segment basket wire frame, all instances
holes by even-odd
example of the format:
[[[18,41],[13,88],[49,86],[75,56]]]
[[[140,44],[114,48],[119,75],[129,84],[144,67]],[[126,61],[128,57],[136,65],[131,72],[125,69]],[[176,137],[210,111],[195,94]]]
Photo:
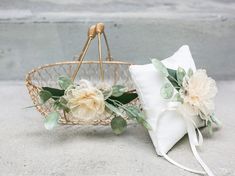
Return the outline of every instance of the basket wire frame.
[[[34,69],[27,74],[25,82],[30,96],[37,110],[45,117],[50,113],[54,111],[53,106],[53,100],[48,100],[45,104],[41,105],[40,104],[39,92],[42,90],[42,87],[48,87],[59,88],[57,81],[60,75],[66,75],[76,82],[81,79],[85,79],[91,81],[95,85],[101,82],[104,82],[113,85],[117,84],[124,85],[130,90],[133,90],[134,88],[128,69],[130,65],[129,63],[120,61],[112,61],[109,47],[106,36],[104,30],[104,26],[99,23],[95,26],[91,26],[88,33],[88,38],[78,59],[74,61],[70,61],[60,62],[45,65]],[[79,125],[107,125],[110,123],[112,116],[106,112],[101,115],[105,117],[100,120],[80,120],[79,117],[73,117],[69,112],[68,114],[60,110],[60,118],[59,122],[62,124]],[[83,61],[92,40],[95,38],[96,34],[98,35],[98,45],[99,57],[98,61]],[[108,55],[106,61],[102,61],[101,36],[102,33],[104,37]],[[137,100],[133,103],[136,104]]]

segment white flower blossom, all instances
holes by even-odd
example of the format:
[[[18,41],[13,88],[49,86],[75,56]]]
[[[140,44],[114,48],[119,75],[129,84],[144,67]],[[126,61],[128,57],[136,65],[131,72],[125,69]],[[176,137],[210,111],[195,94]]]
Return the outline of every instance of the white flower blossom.
[[[73,116],[81,120],[96,120],[101,118],[103,116],[99,116],[104,113],[105,109],[105,106],[104,97],[101,91],[95,87],[93,87],[91,83],[89,81],[85,80],[81,80],[78,86],[72,87],[69,89],[65,91],[65,99],[68,101],[67,105],[71,112]]]
[[[181,110],[186,111],[189,113],[196,115],[199,115],[202,119],[207,120],[208,120],[214,111],[215,109],[214,100],[215,96],[217,93],[216,81],[206,75],[206,70],[199,69],[189,78],[187,77],[183,80],[182,87],[180,91],[181,96],[183,99],[183,104]]]

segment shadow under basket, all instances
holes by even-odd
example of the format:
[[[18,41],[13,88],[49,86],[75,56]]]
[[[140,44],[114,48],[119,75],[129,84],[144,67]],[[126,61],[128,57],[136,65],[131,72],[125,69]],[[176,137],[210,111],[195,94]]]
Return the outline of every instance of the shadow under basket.
[[[44,104],[40,106],[40,100],[39,93],[42,87],[48,87],[59,88],[57,82],[58,78],[62,75],[66,75],[71,78],[75,83],[82,79],[89,80],[94,86],[102,82],[107,83],[110,85],[124,85],[130,90],[134,89],[133,83],[128,69],[130,65],[129,63],[120,61],[112,61],[108,44],[104,30],[97,31],[97,24],[95,33],[94,30],[94,25],[89,29],[87,41],[79,57],[76,61],[70,61],[60,62],[52,64],[48,64],[34,69],[26,75],[26,79],[25,82],[32,100],[38,111],[45,117],[50,113],[54,111],[53,106],[53,100],[49,100]],[[59,123],[63,124],[80,125],[106,125],[110,124],[112,117],[108,112],[103,114],[101,120],[82,120],[77,117],[73,117],[71,113],[66,114],[61,110],[60,115]],[[96,34],[98,35],[98,41],[99,61],[83,61],[84,56],[85,56],[91,41],[91,40],[95,38]],[[101,54],[101,41],[100,39],[102,33],[104,37],[108,55],[106,61],[102,61]],[[136,99],[133,104],[137,104],[138,102]]]

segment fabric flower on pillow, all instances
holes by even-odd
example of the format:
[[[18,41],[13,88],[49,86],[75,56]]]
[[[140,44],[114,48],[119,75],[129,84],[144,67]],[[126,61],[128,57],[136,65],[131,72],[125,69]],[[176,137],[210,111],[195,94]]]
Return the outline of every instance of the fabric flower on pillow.
[[[215,80],[207,76],[206,70],[200,69],[193,72],[192,68],[187,71],[180,67],[176,70],[168,68],[160,61],[156,59],[152,59],[152,62],[156,69],[161,72],[164,77],[168,80],[161,88],[160,93],[164,99],[171,99],[171,101],[179,103],[178,109],[183,115],[188,116],[199,116],[203,120],[205,120],[207,125],[211,127],[211,122],[213,122],[220,126],[220,122],[214,117],[214,113],[215,109],[214,99],[217,93],[217,89]]]
[[[182,87],[179,92],[183,100],[183,103],[186,109],[189,108],[187,105],[191,105],[191,109],[190,112],[192,110],[204,120],[208,120],[215,110],[214,99],[217,93],[217,91],[216,82],[211,78],[207,76],[206,71],[206,70],[199,69],[190,77],[185,77],[182,84]]]

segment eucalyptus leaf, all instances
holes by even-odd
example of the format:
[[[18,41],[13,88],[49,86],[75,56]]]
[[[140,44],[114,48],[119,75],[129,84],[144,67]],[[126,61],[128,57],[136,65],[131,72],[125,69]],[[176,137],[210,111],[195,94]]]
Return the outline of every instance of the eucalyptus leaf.
[[[145,128],[149,130],[153,129],[151,127],[145,119],[145,116],[143,112],[141,112],[141,110],[137,107],[132,105],[125,108],[127,109],[126,112],[128,117],[134,119],[136,119],[138,123],[139,123],[145,127]]]
[[[106,101],[105,100],[105,105],[107,108],[118,116],[124,117],[123,113],[122,112],[120,109],[111,104]]]
[[[152,61],[151,59],[152,63],[156,69],[162,73],[165,77],[168,77],[169,74],[167,69],[162,62],[157,59],[152,59]]]
[[[145,119],[145,116],[143,112],[140,112],[139,114],[138,112],[137,121],[147,129],[149,130],[153,129],[151,127]]]
[[[180,67],[178,67],[177,71],[176,75],[177,73],[177,76],[178,84],[182,85],[183,79],[185,77],[186,73],[184,69]]]
[[[109,100],[109,99],[118,101],[119,102],[123,104],[127,104],[134,100],[138,97],[138,94],[133,92],[126,92],[124,93],[120,96],[119,97],[111,96],[106,100],[111,104],[114,104],[110,101]]]
[[[222,125],[222,124],[216,117],[212,115],[211,118],[212,122],[213,122],[219,127],[223,126]]]
[[[59,101],[64,104],[67,104],[68,102],[64,97],[60,97]]]
[[[73,85],[73,81],[67,76],[60,76],[58,80],[58,83],[60,87],[64,90],[65,90],[71,85]]]
[[[149,123],[145,120],[144,121],[143,119],[142,124],[146,129],[151,130],[152,130],[152,128]]]
[[[160,91],[161,96],[166,99],[170,99],[173,95],[174,94],[174,90],[173,86],[169,83],[165,83],[162,87]]]
[[[177,77],[177,71],[172,69],[167,68],[169,75],[168,77],[167,77],[170,82],[175,88],[177,90],[181,89],[179,87],[181,86],[178,84]]]
[[[126,120],[119,116],[114,117],[111,121],[111,127],[113,131],[116,135],[119,135],[124,132],[127,126],[127,124]]]
[[[44,103],[48,101],[52,96],[52,95],[49,91],[45,90],[41,90],[39,93],[39,98],[40,96],[41,103]]]
[[[172,101],[180,102],[183,103],[183,100],[179,93],[176,93],[173,98]]]
[[[207,123],[207,128],[210,135],[214,134],[213,133],[212,121],[211,123],[210,119]]]
[[[143,113],[141,112],[137,114],[136,119],[138,123],[142,124],[145,119],[145,117]]]
[[[169,75],[170,76],[176,80],[177,80],[177,76],[176,72],[178,71],[168,68],[167,68]]]
[[[59,110],[63,110],[68,113],[70,110],[66,105],[66,104],[63,103],[57,100],[57,101],[54,102],[53,106],[54,110],[58,111]]]
[[[140,108],[135,107],[137,106],[131,105],[129,106],[127,106],[126,109],[126,113],[129,118],[135,119],[140,115],[138,114],[142,112],[138,109]]]
[[[191,77],[193,75],[193,71],[190,67],[187,73],[188,77]]]
[[[52,94],[52,98],[55,100],[59,99],[59,97],[63,96],[65,91],[60,89],[48,87],[42,87],[42,89],[47,91],[51,93]]]
[[[125,86],[121,85],[114,85],[112,88],[112,96],[117,97],[118,97],[124,94],[127,90],[127,88]]]
[[[104,98],[104,100],[107,100],[112,94],[112,89],[108,90],[102,91]]]
[[[49,113],[46,117],[44,121],[44,125],[47,130],[51,130],[56,126],[59,119],[59,115],[60,116],[58,112],[53,112]]]

